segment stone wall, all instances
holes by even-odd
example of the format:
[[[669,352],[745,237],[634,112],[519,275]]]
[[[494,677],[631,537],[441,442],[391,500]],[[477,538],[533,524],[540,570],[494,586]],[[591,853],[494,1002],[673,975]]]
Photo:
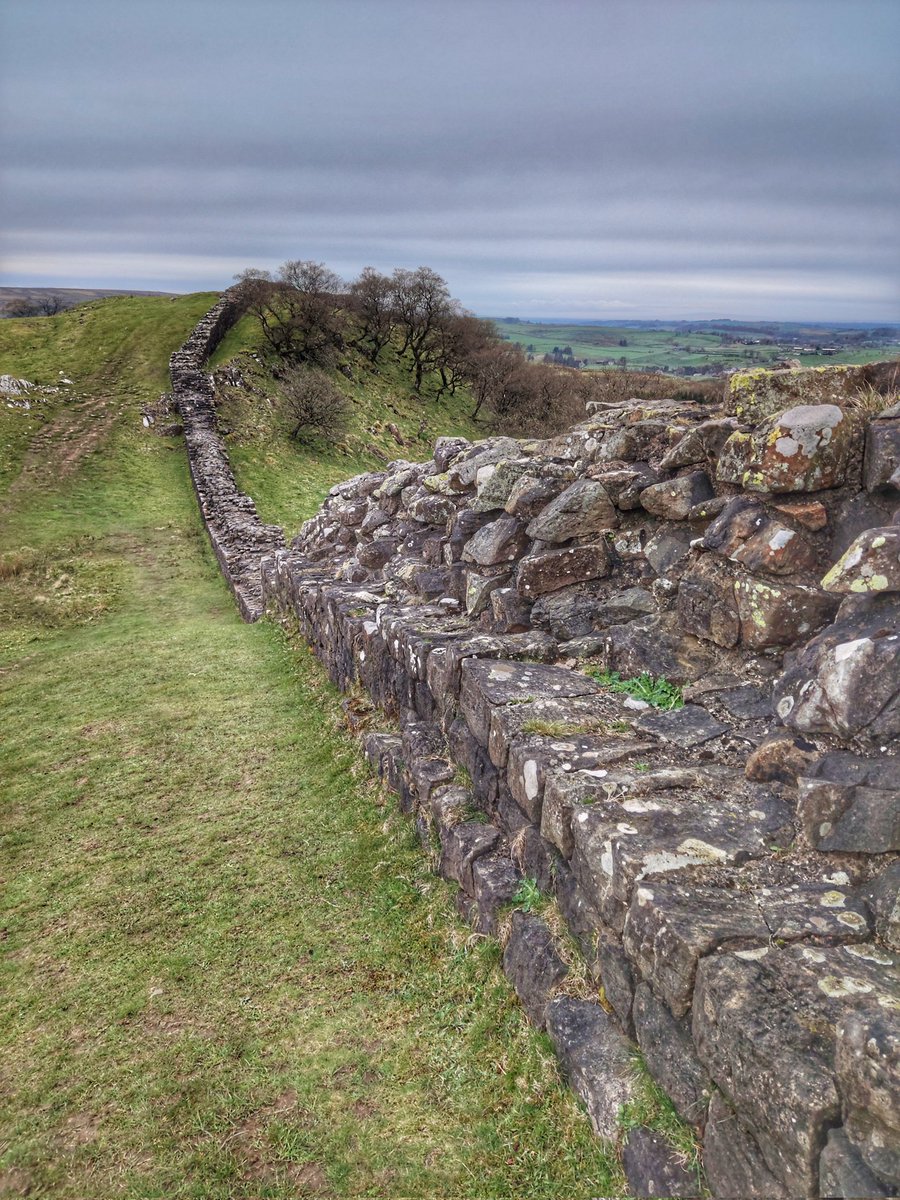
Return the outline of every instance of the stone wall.
[[[217,429],[213,385],[205,368],[208,357],[241,313],[233,292],[225,292],[220,300],[200,321],[182,347],[170,357],[170,374],[175,404],[182,418],[191,474],[203,521],[224,576],[234,594],[244,620],[256,621],[263,613],[259,566],[261,557],[285,544],[281,528],[261,522],[251,498],[240,492],[235,481],[222,440]]]
[[[372,766],[398,793],[442,875],[457,884],[459,909],[479,930],[503,936],[505,969],[533,1023],[546,1029],[600,1136],[617,1136],[617,1109],[633,1090],[631,1048],[636,1043],[649,1070],[702,1140],[706,1179],[717,1197],[892,1196],[900,1182],[900,1112],[898,1108],[900,881],[900,528],[900,409],[874,416],[849,396],[840,404],[798,404],[746,426],[735,411],[667,401],[598,408],[583,425],[552,441],[441,439],[429,463],[399,462],[336,487],[293,545],[263,560],[265,600],[273,617],[302,630],[339,688],[363,690],[395,724],[364,739]],[[630,1138],[624,1159],[635,1195],[693,1194],[652,1133]],[[665,710],[607,686],[647,674],[683,686],[684,706]],[[546,897],[526,913],[513,905],[525,878]],[[573,938],[588,966],[588,988],[566,951]]]
[[[532,1022],[546,1030],[600,1137],[619,1138],[619,1107],[634,1094],[634,1048],[702,1142],[706,1182],[717,1197],[889,1196],[900,1187],[900,899],[900,523],[900,407],[879,412],[837,380],[824,403],[803,404],[795,378],[766,387],[759,418],[748,424],[746,379],[723,410],[669,401],[597,407],[585,423],[553,441],[440,439],[429,463],[397,462],[338,486],[288,550],[237,490],[215,428],[212,391],[202,363],[232,313],[227,294],[173,358],[173,381],[185,424],[195,485],[213,545],[246,617],[268,613],[307,638],[339,687],[367,695],[385,720],[363,734],[371,766],[398,794],[437,870],[458,886],[458,909],[483,933],[501,937],[504,969]],[[632,1129],[622,1159],[635,1195],[695,1195],[698,1187],[657,1133]],[[628,693],[644,672],[643,694],[659,698],[658,677],[683,688],[684,706],[661,709]],[[789,384],[788,406],[779,410],[770,397]]]

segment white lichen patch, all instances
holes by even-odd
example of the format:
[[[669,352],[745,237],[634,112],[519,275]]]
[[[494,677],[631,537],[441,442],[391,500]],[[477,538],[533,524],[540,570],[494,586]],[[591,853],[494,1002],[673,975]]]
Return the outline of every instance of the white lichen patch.
[[[866,994],[873,992],[873,985],[865,981],[857,979],[851,976],[840,976],[828,975],[818,981],[818,987],[824,994],[833,998],[844,998],[850,996]]]

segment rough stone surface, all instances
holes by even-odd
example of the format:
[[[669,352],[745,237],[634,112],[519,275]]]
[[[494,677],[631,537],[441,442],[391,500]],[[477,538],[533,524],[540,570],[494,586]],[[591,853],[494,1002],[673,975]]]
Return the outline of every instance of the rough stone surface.
[[[542,1029],[545,1025],[547,1006],[557,987],[569,972],[556,949],[553,937],[545,922],[538,917],[521,912],[514,912],[512,918],[509,938],[503,954],[503,969],[513,986],[533,1024]]]
[[[631,1195],[635,1197],[663,1198],[672,1197],[699,1197],[701,1193],[698,1178],[686,1168],[665,1138],[649,1129],[637,1127],[630,1130],[622,1152],[623,1167]]]
[[[593,1127],[598,1136],[614,1140],[618,1130],[617,1120],[619,1108],[634,1097],[633,1070],[629,1043],[616,1029],[609,1015],[597,1004],[561,995],[551,1001],[546,1012],[547,1030],[563,1068],[574,1090],[584,1102]]]

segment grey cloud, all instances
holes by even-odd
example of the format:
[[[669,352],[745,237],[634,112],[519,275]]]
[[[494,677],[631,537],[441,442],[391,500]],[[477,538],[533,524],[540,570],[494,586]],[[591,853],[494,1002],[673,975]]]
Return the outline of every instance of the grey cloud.
[[[364,266],[434,264],[469,307],[574,312],[643,306],[643,315],[685,315],[707,304],[727,304],[732,315],[898,316],[899,83],[891,61],[900,26],[900,6],[879,2],[697,0],[584,3],[365,0],[265,0],[250,10],[229,0],[122,4],[34,0],[4,13],[7,57],[0,79],[7,119],[3,134],[6,282],[40,271],[91,272],[93,282],[112,281],[111,272],[145,271],[131,282],[216,287],[249,261],[269,266],[288,256],[321,257],[350,275]]]

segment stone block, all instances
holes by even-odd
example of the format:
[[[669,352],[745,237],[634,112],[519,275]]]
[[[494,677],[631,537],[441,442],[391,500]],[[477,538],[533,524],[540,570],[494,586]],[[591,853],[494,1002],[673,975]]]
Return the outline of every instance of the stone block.
[[[572,1088],[585,1104],[593,1129],[599,1137],[614,1141],[618,1132],[618,1116],[621,1106],[635,1097],[631,1045],[615,1028],[610,1017],[599,1004],[560,995],[549,1003],[546,1014],[547,1030],[559,1060]]]
[[[742,1125],[734,1109],[720,1093],[714,1091],[710,1104],[703,1145],[703,1160],[705,1173],[713,1195],[718,1200],[796,1200],[802,1193],[788,1192],[769,1169],[756,1142]]]
[[[671,521],[681,521],[686,519],[694,506],[712,497],[713,491],[705,471],[695,471],[665,481],[650,485],[641,492],[640,499],[641,506],[650,513],[664,520]]]
[[[602,484],[590,479],[581,479],[572,484],[546,505],[527,527],[527,534],[531,538],[547,542],[561,542],[577,537],[588,537],[618,527],[618,516],[610,498]]]
[[[681,1118],[696,1128],[702,1128],[705,1123],[712,1087],[708,1074],[698,1058],[691,1035],[690,1021],[686,1018],[676,1019],[662,1000],[656,997],[647,982],[641,982],[636,986],[632,1012],[636,1038],[645,1062],[653,1077],[671,1099]]]
[[[829,1130],[825,1146],[820,1157],[819,1178],[819,1195],[836,1200],[870,1200],[896,1195],[895,1191],[880,1180],[869,1170],[858,1151],[842,1127]]]
[[[556,591],[573,584],[604,577],[608,574],[610,569],[609,554],[604,542],[541,553],[533,553],[520,560],[516,576],[516,587],[523,597],[530,600],[547,593]]]
[[[900,592],[900,526],[891,525],[885,527],[869,529],[859,535],[844,554],[827,573],[822,580],[822,587],[827,591],[842,594],[876,594],[890,592]]]
[[[819,1155],[826,1130],[839,1122],[840,1104],[833,1069],[836,1028],[840,1021],[870,1001],[883,999],[889,1005],[900,1000],[895,959],[864,946],[836,947],[793,946],[717,955],[703,959],[698,966],[693,1011],[693,1038],[700,1058],[714,1081],[740,1113],[741,1121],[759,1147],[766,1164],[791,1196],[814,1195],[818,1180]]]
[[[642,1198],[700,1197],[702,1193],[698,1176],[686,1168],[681,1159],[662,1135],[644,1127],[636,1127],[629,1130],[622,1152],[622,1163],[631,1196]]]
[[[559,985],[568,973],[568,969],[557,951],[552,933],[544,921],[536,916],[518,911],[512,914],[509,938],[503,954],[503,970],[513,986],[532,1024],[541,1030],[545,1027],[547,1006]]]
[[[835,1060],[835,1072],[843,1106],[845,1130],[869,1169],[894,1189],[900,1189],[900,1041],[900,1017],[897,1006],[883,1005],[875,997],[869,1004],[844,1015],[838,1027]]]

